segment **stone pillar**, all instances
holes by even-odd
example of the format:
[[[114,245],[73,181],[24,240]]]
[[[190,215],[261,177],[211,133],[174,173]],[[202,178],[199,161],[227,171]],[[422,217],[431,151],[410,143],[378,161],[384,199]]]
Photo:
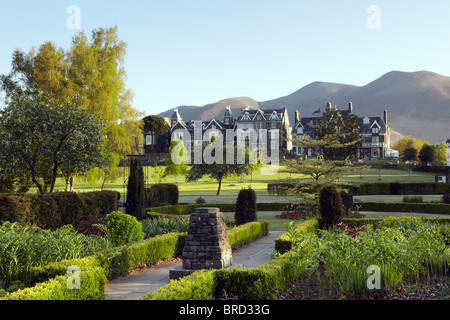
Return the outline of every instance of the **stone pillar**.
[[[204,269],[213,269],[226,268],[232,264],[232,250],[228,240],[227,229],[223,214],[218,208],[197,208],[195,212],[191,214],[189,224],[185,245],[182,254],[182,269],[176,270],[171,270],[170,278],[174,279],[191,273],[197,270]]]

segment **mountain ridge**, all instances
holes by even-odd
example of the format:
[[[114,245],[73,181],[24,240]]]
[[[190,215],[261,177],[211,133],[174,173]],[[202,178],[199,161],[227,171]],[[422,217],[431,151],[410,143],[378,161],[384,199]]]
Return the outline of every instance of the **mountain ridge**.
[[[209,120],[213,118],[221,119],[226,107],[230,106],[233,114],[237,115],[242,108],[264,109],[277,108],[286,106],[292,126],[296,109],[300,112],[300,117],[308,117],[319,108],[323,110],[327,102],[330,102],[339,109],[348,109],[348,103],[352,102],[355,114],[359,116],[382,116],[384,109],[388,110],[388,125],[402,135],[408,135],[434,143],[442,142],[450,138],[450,77],[424,70],[413,72],[398,71],[394,70],[387,73],[363,86],[358,86],[349,84],[315,81],[288,95],[264,101],[258,101],[248,97],[237,97],[224,99],[204,106],[178,106],[179,113],[184,120]],[[170,118],[173,112],[173,108],[158,115]]]

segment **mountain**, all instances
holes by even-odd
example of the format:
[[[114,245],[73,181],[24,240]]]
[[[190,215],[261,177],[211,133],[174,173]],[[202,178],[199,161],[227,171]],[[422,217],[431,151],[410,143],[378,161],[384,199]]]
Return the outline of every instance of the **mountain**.
[[[263,109],[287,107],[291,123],[293,123],[295,110],[299,110],[301,116],[311,116],[313,112],[320,108],[323,110],[327,102],[340,109],[346,109],[351,100],[354,112],[359,116],[382,116],[384,109],[388,110],[388,125],[395,131],[394,136],[408,135],[434,143],[442,142],[450,138],[450,77],[427,71],[409,72],[391,71],[364,86],[323,82],[314,82],[286,96],[266,101],[256,101],[247,97],[230,98],[203,106],[179,106],[178,110],[183,119],[187,120],[194,119],[208,120],[214,118],[221,119],[225,109],[229,104],[234,114],[238,114],[242,108],[250,107],[255,109],[259,108]],[[158,115],[168,117],[172,116],[173,110],[169,110]]]

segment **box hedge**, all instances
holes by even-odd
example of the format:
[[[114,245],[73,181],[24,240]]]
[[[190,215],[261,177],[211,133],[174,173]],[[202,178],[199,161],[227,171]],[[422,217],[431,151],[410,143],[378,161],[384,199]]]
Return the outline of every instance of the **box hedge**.
[[[319,223],[317,219],[309,219],[304,221],[297,224],[296,229],[298,235],[310,233],[315,233],[319,227]],[[288,234],[285,233],[277,238],[275,241],[275,251],[281,254],[288,252],[291,248],[291,241],[289,238]]]
[[[359,202],[354,204],[359,206],[360,211],[390,212],[398,212],[421,213],[444,214],[450,214],[450,204],[436,203],[422,203],[392,202]]]
[[[35,226],[46,229],[56,229],[64,225],[71,224],[77,229],[89,216],[99,217],[118,210],[118,202],[120,195],[117,191],[104,191],[83,193],[63,192],[59,192],[40,195],[0,195],[0,221],[6,221],[17,222],[24,226]]]
[[[156,207],[167,204],[172,205],[177,205],[179,198],[179,191],[178,186],[174,184],[170,184],[166,183],[167,184],[155,184],[145,189],[146,197],[147,207]]]

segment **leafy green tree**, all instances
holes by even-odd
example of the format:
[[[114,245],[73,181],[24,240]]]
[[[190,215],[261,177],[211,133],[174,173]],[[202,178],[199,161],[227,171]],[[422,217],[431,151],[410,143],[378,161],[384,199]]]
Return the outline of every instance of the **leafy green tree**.
[[[325,160],[344,160],[352,158],[356,158],[362,139],[359,134],[360,125],[357,116],[351,113],[343,116],[339,110],[329,107],[323,112],[319,109],[314,113],[322,113],[320,120],[317,124],[311,125],[314,130],[314,139],[307,139],[302,142],[304,147],[317,148]]]
[[[216,160],[211,162],[204,159],[199,163],[192,164],[190,169],[186,175],[186,181],[196,181],[206,175],[218,182],[217,196],[219,196],[223,179],[234,176],[248,175],[262,164],[257,160],[255,164],[250,163],[250,154],[248,148],[244,151],[245,159],[242,164],[238,159],[238,152],[242,152],[236,145],[236,143],[232,144],[226,143],[224,145],[212,142],[204,142],[202,146],[203,154],[204,155],[211,151],[211,158]],[[233,149],[234,159],[227,159],[227,151],[230,147]]]
[[[408,146],[404,149],[403,154],[402,160],[405,161],[416,161],[418,158],[418,154],[417,150],[414,146],[410,145],[412,146]]]
[[[187,153],[181,140],[172,140],[168,155],[166,156],[165,163],[165,167],[163,177],[167,177],[167,176],[171,175],[175,176],[175,184],[177,181],[177,175],[185,175],[188,170],[188,166],[184,163],[187,157]]]
[[[106,165],[108,160],[104,157],[103,122],[95,117],[90,116],[82,109],[76,106],[68,105],[63,108],[50,102],[46,104],[14,98],[0,114],[0,165],[9,174],[25,174],[29,175],[41,194],[47,192],[53,192],[57,176],[60,172],[65,176],[76,173],[81,174],[86,172],[95,166],[101,167]]]
[[[435,157],[435,148],[432,146],[428,144],[424,144],[422,148],[420,149],[418,157],[422,165],[426,165],[433,161]]]
[[[117,27],[93,29],[90,40],[83,31],[75,35],[70,49],[64,50],[50,42],[46,42],[37,49],[33,49],[28,53],[18,50],[13,52],[11,73],[4,75],[0,75],[0,86],[8,103],[15,95],[39,103],[50,101],[63,108],[69,105],[76,105],[81,107],[91,116],[98,117],[104,121],[105,156],[112,159],[107,166],[100,167],[104,172],[102,185],[109,179],[113,179],[118,173],[118,160],[124,160],[127,154],[136,154],[136,145],[143,145],[142,130],[143,126],[142,113],[132,107],[132,92],[126,88],[126,74],[124,66],[124,60],[126,52],[126,43],[119,39]]]

